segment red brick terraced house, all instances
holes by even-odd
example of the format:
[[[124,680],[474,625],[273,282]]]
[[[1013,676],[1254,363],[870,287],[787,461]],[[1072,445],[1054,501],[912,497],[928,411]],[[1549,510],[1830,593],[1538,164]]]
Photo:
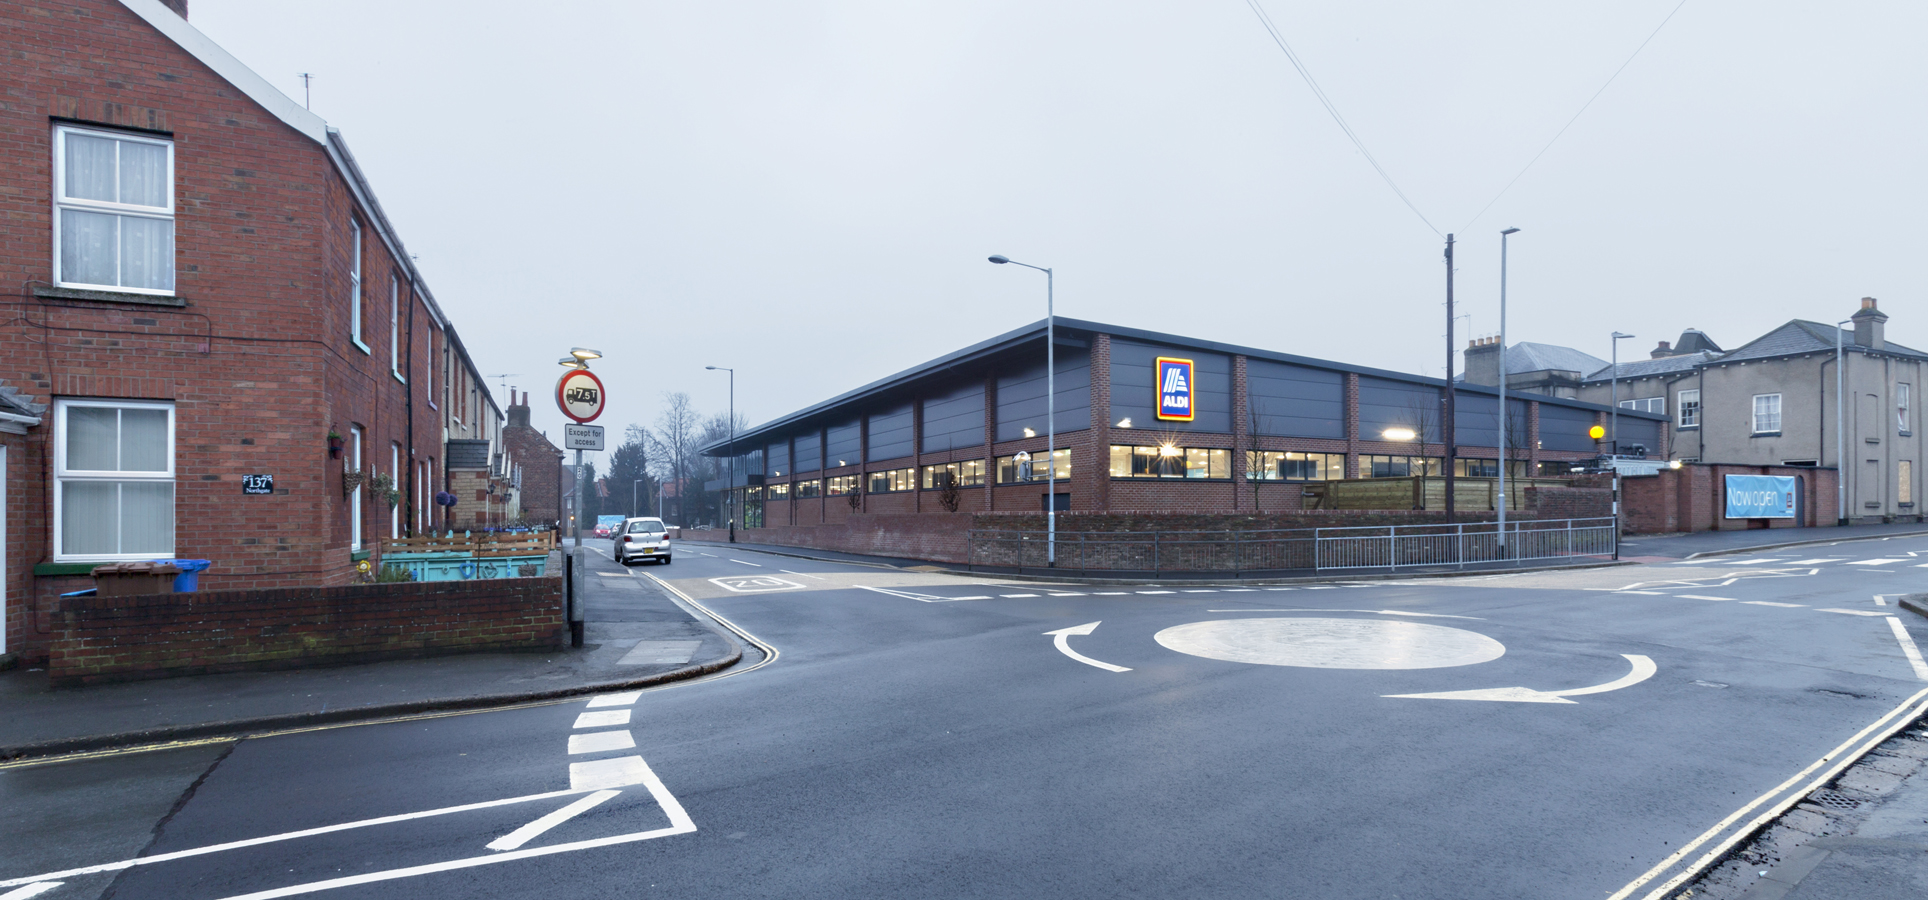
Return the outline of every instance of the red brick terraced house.
[[[187,23],[185,0],[17,0],[0,6],[0,261],[8,303],[0,329],[0,583],[6,588],[0,654],[43,657],[60,593],[92,586],[87,571],[107,561],[167,558],[211,559],[201,589],[341,584],[355,579],[358,561],[379,555],[379,540],[448,524],[432,498],[445,482],[445,440],[489,440],[500,451],[502,415],[337,130],[284,95]]]

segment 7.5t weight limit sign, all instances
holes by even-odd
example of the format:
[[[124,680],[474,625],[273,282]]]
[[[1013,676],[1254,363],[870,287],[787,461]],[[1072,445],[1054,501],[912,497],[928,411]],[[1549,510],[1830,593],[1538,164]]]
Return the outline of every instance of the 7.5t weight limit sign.
[[[557,383],[556,398],[559,409],[567,417],[578,423],[588,423],[599,417],[605,407],[606,393],[599,379],[587,369],[576,369],[565,373]]]

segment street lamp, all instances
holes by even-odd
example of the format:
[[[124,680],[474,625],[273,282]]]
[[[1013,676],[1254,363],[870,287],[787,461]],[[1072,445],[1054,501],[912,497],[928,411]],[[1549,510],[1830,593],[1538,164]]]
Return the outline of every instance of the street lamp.
[[[1837,526],[1848,525],[1846,498],[1846,481],[1848,469],[1845,456],[1845,404],[1844,353],[1843,344],[1844,326],[1853,325],[1853,319],[1837,322],[1836,349],[1837,392]]]
[[[1516,226],[1501,230],[1502,246],[1500,281],[1500,323],[1498,357],[1498,447],[1499,451],[1498,494],[1498,545],[1502,558],[1505,554],[1507,497],[1506,490],[1509,463],[1507,449],[1508,408],[1506,395],[1507,375],[1505,355],[1506,349],[1507,255],[1508,237],[1520,231]]]
[[[734,511],[735,507],[734,460],[734,368],[711,366],[706,366],[707,370],[715,371],[719,370],[729,372],[730,388],[729,436],[728,453],[728,469],[726,509],[728,517],[728,542],[735,542],[735,526]]]
[[[1047,503],[1047,566],[1055,567],[1055,508],[1056,502],[1055,479],[1055,367],[1054,302],[1054,275],[1052,269],[1014,261],[1003,255],[993,255],[987,258],[993,264],[1014,264],[1044,272],[1047,276],[1047,317],[1046,321],[1047,363]]]
[[[1611,425],[1609,438],[1612,448],[1612,455],[1616,457],[1620,456],[1617,438],[1617,411],[1618,407],[1617,388],[1618,365],[1617,360],[1617,348],[1619,340],[1633,338],[1634,335],[1620,333],[1616,331],[1612,333],[1611,386],[1611,404],[1610,417]]]

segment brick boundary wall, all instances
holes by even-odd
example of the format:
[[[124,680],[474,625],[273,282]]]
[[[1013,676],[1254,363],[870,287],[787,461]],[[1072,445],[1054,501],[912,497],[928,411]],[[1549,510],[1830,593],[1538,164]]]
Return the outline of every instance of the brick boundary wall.
[[[1678,469],[1663,469],[1658,475],[1622,478],[1624,530],[1629,534],[1651,534],[1763,528],[1821,527],[1837,525],[1837,470],[1832,468],[1729,464],[1689,463]],[[1727,474],[1751,474],[1801,477],[1801,519],[1726,519],[1724,491]]]
[[[974,513],[856,513],[834,524],[738,529],[738,538],[745,542],[955,564],[969,563],[969,531],[999,529],[1044,531],[1045,519],[1041,512],[1003,511]],[[1148,510],[1144,511],[1072,512],[1058,514],[1060,533],[1085,532],[1130,533],[1244,531],[1445,523],[1444,510],[1304,510],[1280,513],[1214,514]],[[1555,518],[1605,517],[1611,515],[1611,491],[1603,488],[1528,489],[1526,508],[1509,515],[1509,521]],[[727,529],[699,530],[683,529],[678,539],[708,543],[728,541]],[[1456,520],[1469,523],[1494,520],[1494,512],[1461,511]]]
[[[65,686],[220,672],[296,668],[468,652],[558,649],[567,639],[561,576],[462,582],[374,583],[329,587],[281,588],[142,595],[64,598],[55,617],[56,632],[47,666],[54,685]]]

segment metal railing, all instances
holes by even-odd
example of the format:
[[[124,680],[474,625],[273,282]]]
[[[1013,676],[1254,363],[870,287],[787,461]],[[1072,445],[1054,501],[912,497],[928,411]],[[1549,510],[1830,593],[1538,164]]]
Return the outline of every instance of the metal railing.
[[[1302,570],[1390,569],[1419,566],[1449,566],[1527,560],[1612,556],[1617,546],[1616,520],[1610,518],[1509,521],[1505,527],[1506,547],[1500,547],[1498,524],[1489,522],[1448,525],[1398,525],[1284,530],[1157,532],[1058,532],[1056,569],[1086,572],[1218,572],[1229,573]],[[969,532],[968,563],[973,567],[1029,569],[1046,567],[1047,536],[1044,531],[975,529]]]

